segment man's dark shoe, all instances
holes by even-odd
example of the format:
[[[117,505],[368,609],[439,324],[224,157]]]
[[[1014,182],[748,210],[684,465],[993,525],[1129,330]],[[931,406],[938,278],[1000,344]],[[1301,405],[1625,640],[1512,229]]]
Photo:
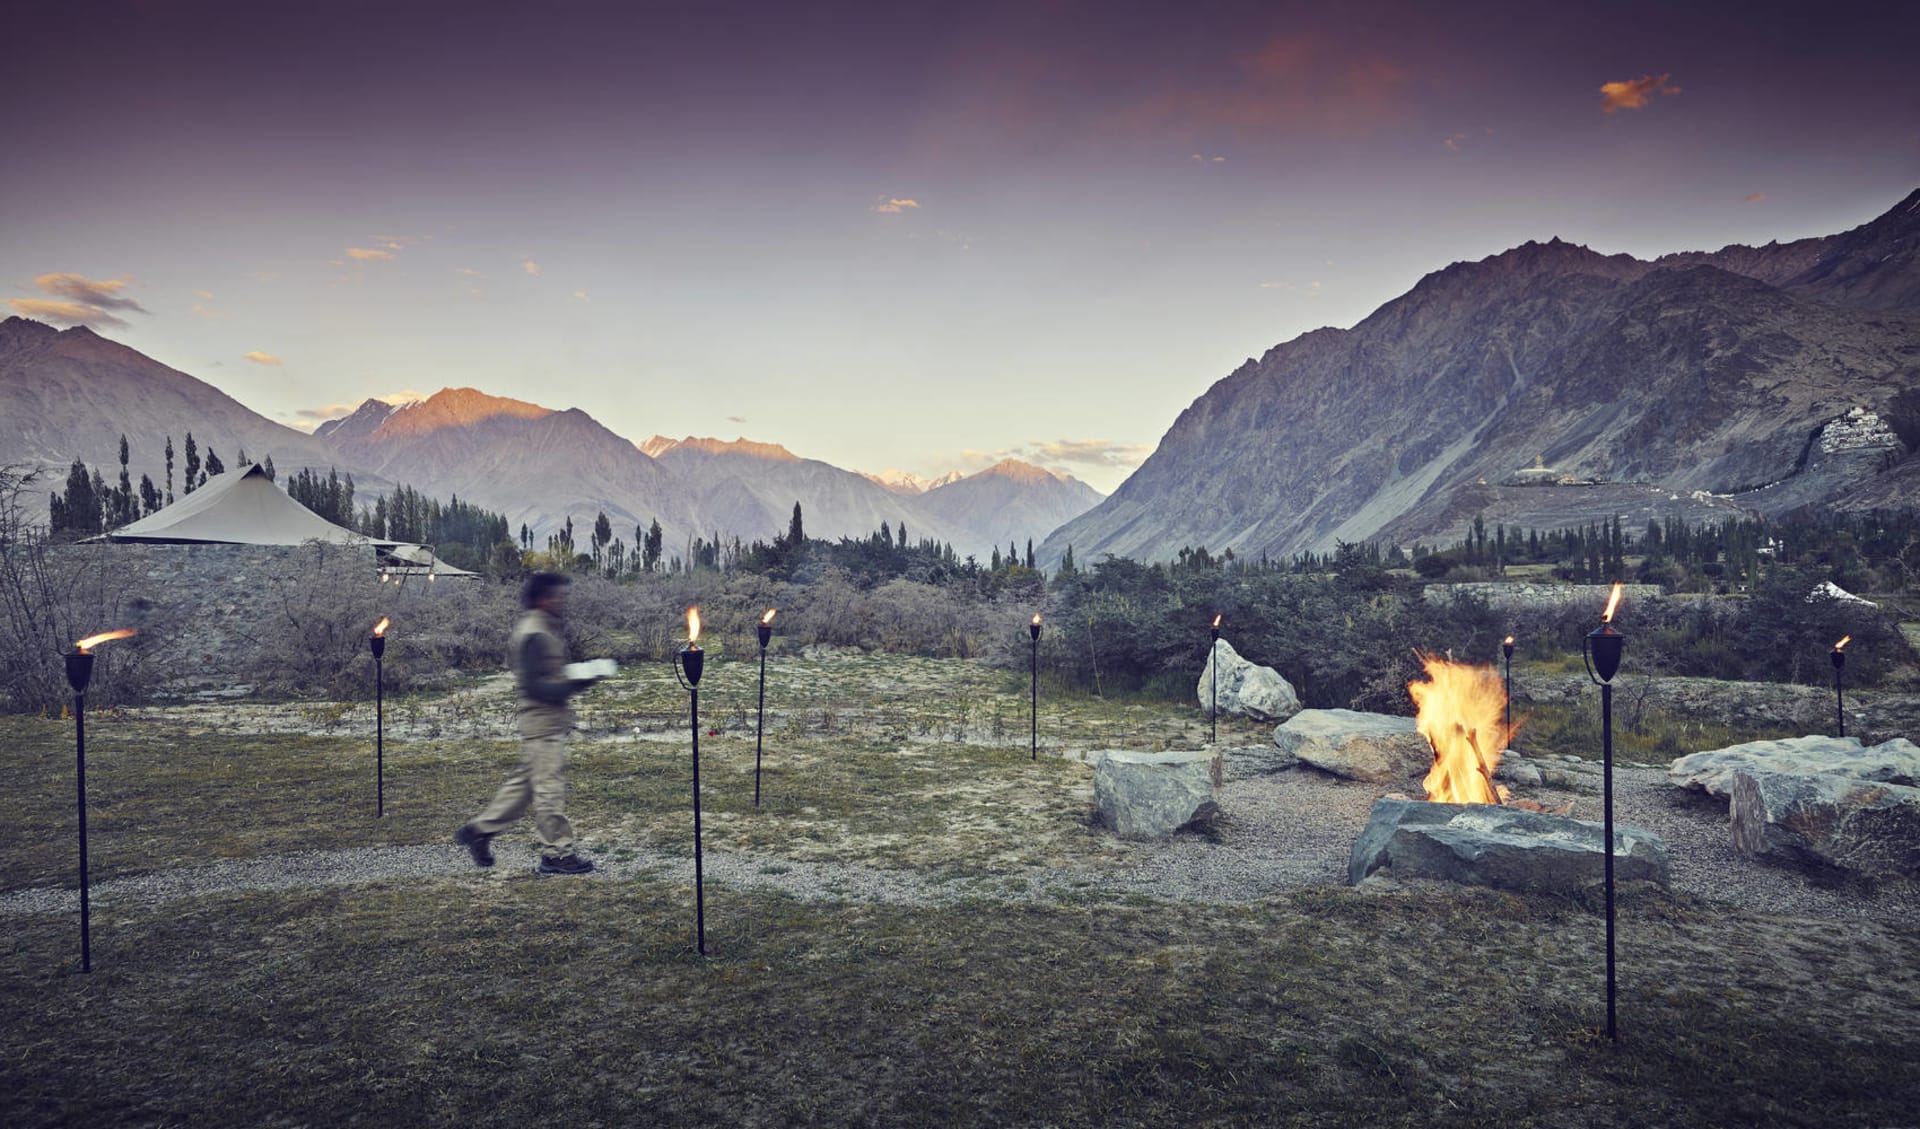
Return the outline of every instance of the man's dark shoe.
[[[467,848],[475,864],[481,867],[490,867],[494,865],[495,858],[490,848],[491,835],[479,833],[469,824],[464,824],[455,831],[454,842]]]
[[[573,853],[559,858],[542,857],[536,872],[545,875],[584,875],[594,870],[594,863]]]

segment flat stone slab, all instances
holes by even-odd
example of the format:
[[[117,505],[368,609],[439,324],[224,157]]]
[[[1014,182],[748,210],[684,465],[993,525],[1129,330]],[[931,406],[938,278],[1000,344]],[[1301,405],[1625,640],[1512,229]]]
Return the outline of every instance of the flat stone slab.
[[[1296,757],[1299,761],[1346,779],[1395,785],[1425,776],[1433,764],[1433,752],[1425,737],[1418,732],[1413,718],[1338,709],[1310,709],[1301,711],[1275,729],[1273,742],[1279,749]]]
[[[1219,811],[1214,792],[1222,780],[1222,760],[1215,751],[1180,751],[1153,753],[1109,749],[1099,754],[1095,766],[1095,821],[1129,840],[1164,840],[1183,827],[1210,821]]]
[[[1911,787],[1920,786],[1920,747],[1903,738],[1894,738],[1875,746],[1866,746],[1858,739],[1815,736],[1750,742],[1715,750],[1698,752],[1676,759],[1669,768],[1669,781],[1681,787],[1726,798],[1731,795],[1735,773],[1740,772],[1827,775],[1862,781]]]
[[[1605,882],[1604,825],[1498,805],[1459,805],[1383,798],[1374,805],[1367,825],[1353,846],[1348,877],[1351,885],[1384,868],[1398,878],[1430,878],[1510,890],[1570,894]],[[1647,830],[1616,824],[1614,829],[1615,881],[1645,880],[1667,885],[1670,877],[1669,855],[1663,840]]]
[[[1735,846],[1741,852],[1773,862],[1874,878],[1920,875],[1920,788],[1825,773],[1785,773],[1742,769],[1734,772],[1729,804]]]

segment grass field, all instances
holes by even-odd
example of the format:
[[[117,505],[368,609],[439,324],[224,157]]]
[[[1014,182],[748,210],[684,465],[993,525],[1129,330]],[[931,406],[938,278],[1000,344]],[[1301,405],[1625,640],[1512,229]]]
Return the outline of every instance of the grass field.
[[[694,954],[692,885],[656,872],[582,880],[457,868],[425,879],[95,903],[93,974],[79,975],[75,913],[7,913],[0,977],[0,1125],[47,1125],[1513,1125],[1912,1125],[1920,1105],[1920,934],[1882,922],[1782,919],[1650,890],[1621,903],[1621,1044],[1603,1040],[1602,919],[1589,903],[1451,887],[1305,888],[1241,904],[1166,903],[1094,882],[1069,894],[1007,898],[994,893],[1064,865],[1096,871],[1111,842],[1086,824],[1092,772],[1072,754],[1099,747],[1197,746],[1207,727],[1190,705],[1045,699],[1039,761],[1027,755],[1025,679],[972,664],[829,657],[775,663],[762,808],[753,808],[752,668],[720,663],[701,697],[718,734],[702,738],[708,848],[760,859],[770,869],[805,863],[951,879],[971,894],[937,904],[883,904],[828,890],[806,898],[708,882],[709,957]],[[359,708],[287,720],[304,707],[196,706],[89,719],[93,881],[308,850],[446,844],[447,833],[488,795],[515,754],[495,690],[394,703],[387,752],[388,818],[373,819],[373,750]],[[664,669],[632,671],[585,699],[589,736],[575,744],[573,808],[593,853],[684,852],[690,842],[684,696]],[[0,891],[73,883],[71,722],[17,717],[0,721],[0,745],[16,777],[14,831],[0,847]],[[1268,727],[1223,722],[1223,742],[1265,741]]]

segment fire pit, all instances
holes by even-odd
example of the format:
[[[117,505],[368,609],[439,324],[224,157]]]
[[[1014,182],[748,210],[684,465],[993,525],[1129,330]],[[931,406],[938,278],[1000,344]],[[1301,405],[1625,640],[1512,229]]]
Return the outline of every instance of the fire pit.
[[[1427,680],[1409,683],[1408,690],[1418,708],[1416,727],[1432,748],[1434,761],[1424,781],[1425,800],[1388,797],[1377,802],[1351,854],[1348,882],[1355,884],[1381,869],[1401,878],[1433,878],[1505,889],[1569,893],[1604,882],[1607,857],[1603,825],[1572,818],[1513,795],[1493,779],[1511,737],[1504,683],[1494,669],[1429,656],[1422,658]],[[1658,836],[1638,828],[1618,827],[1614,834],[1614,853],[1624,878],[1668,883],[1668,852]]]

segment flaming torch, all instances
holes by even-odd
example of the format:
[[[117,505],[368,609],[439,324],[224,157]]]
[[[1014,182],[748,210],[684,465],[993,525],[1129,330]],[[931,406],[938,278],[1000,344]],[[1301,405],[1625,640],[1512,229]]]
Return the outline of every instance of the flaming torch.
[[[1217,685],[1218,681],[1217,658],[1217,646],[1220,636],[1222,615],[1216,614],[1210,628],[1211,641],[1210,646],[1211,651],[1209,667],[1212,675],[1212,702],[1210,714],[1211,730],[1211,742],[1217,745],[1217,712],[1218,702]]]
[[[700,955],[706,956],[704,929],[704,895],[700,793],[698,687],[704,668],[704,654],[697,644],[701,625],[697,606],[687,611],[688,644],[677,653],[676,675],[690,694],[691,706],[692,759],[693,777],[693,809],[695,840],[697,948]]]
[[[766,655],[772,632],[771,623],[778,609],[769,608],[762,616],[757,626],[760,658],[759,698],[756,736],[756,766],[754,803],[757,808],[760,804],[761,786],[761,753],[764,730],[764,712]]]
[[[1504,691],[1506,700],[1505,721],[1506,740],[1509,747],[1513,730],[1511,718],[1511,660],[1515,646],[1515,636],[1509,635],[1503,639],[1502,650],[1504,663],[1503,670]]]
[[[1612,628],[1611,622],[1622,593],[1622,585],[1615,581],[1602,618],[1602,625],[1586,636],[1583,654],[1591,680],[1602,687],[1603,725],[1603,833],[1606,845],[1604,872],[1606,928],[1607,1034],[1610,1041],[1617,1042],[1616,1011],[1614,876],[1614,855],[1612,755],[1612,680],[1619,671],[1626,637]]]
[[[1838,736],[1844,738],[1845,734],[1845,724],[1843,706],[1842,678],[1845,662],[1844,648],[1851,640],[1850,634],[1845,636],[1833,646],[1830,656],[1834,671],[1836,698],[1836,715]]]
[[[1036,612],[1029,626],[1031,642],[1031,694],[1030,698],[1031,720],[1031,745],[1032,759],[1037,762],[1037,645],[1041,632],[1042,616]]]
[[[82,972],[90,973],[90,890],[86,808],[85,753],[85,695],[92,676],[94,661],[91,649],[102,643],[135,635],[133,629],[119,629],[93,635],[78,641],[75,652],[64,656],[66,675],[75,696],[74,711],[76,738],[76,776],[81,905]]]
[[[386,643],[385,633],[390,624],[390,619],[384,616],[373,626],[368,642],[376,667],[376,778],[377,818],[384,818],[384,751],[383,744],[384,722],[383,700],[384,688],[383,659]]]

